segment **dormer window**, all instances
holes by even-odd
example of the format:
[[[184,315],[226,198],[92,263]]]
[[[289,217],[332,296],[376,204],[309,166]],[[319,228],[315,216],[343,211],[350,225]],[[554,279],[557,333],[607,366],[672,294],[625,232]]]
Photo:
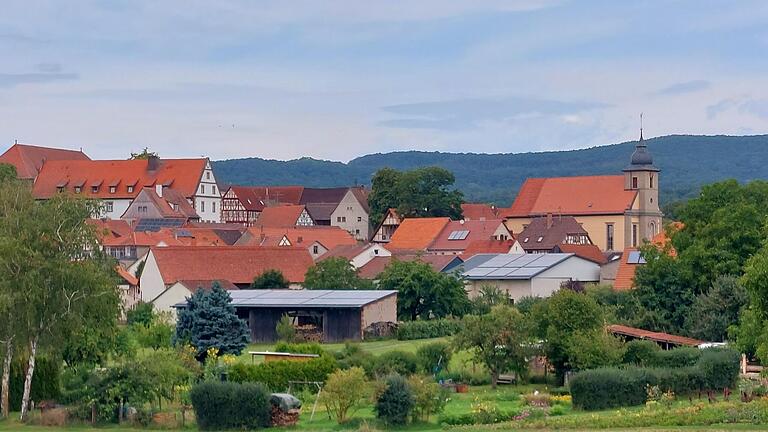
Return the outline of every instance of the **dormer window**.
[[[112,194],[116,193],[116,186],[110,186],[109,189],[109,193]]]
[[[65,191],[65,187],[63,186],[57,186],[57,192],[59,193],[63,193]]]
[[[543,236],[539,236],[537,240],[538,243],[542,242],[543,238]]]
[[[92,186],[92,193],[94,194],[98,193],[99,189],[99,187],[97,186]]]
[[[81,193],[82,188],[79,186],[75,186],[74,188],[74,192],[77,194]]]
[[[526,237],[523,241],[523,243],[528,243],[529,239],[529,237]]]
[[[127,192],[129,193],[133,193],[134,190],[134,186],[130,185],[132,186],[127,186]]]

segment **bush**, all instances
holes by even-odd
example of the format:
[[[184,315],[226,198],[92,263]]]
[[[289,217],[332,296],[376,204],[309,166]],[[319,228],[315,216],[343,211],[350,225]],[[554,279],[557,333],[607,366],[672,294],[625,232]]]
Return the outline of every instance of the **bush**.
[[[703,389],[708,390],[721,390],[725,388],[735,388],[739,375],[740,363],[740,356],[738,352],[728,349],[706,349],[702,351],[701,356],[696,365],[701,375],[701,384]]]
[[[398,375],[391,375],[386,382],[386,388],[377,399],[376,403],[374,408],[378,418],[388,425],[402,425],[406,424],[415,404],[415,398],[406,380],[402,377]]]
[[[438,341],[423,345],[417,349],[416,354],[421,370],[428,374],[434,374],[446,368],[450,361],[453,353],[450,345],[446,342],[442,342]]]
[[[346,421],[350,410],[354,413],[366,395],[366,387],[365,372],[362,368],[354,367],[347,370],[339,370],[331,374],[323,388],[321,395],[321,400],[326,407],[328,412],[336,418],[337,423],[341,424]]]
[[[573,406],[579,408],[587,410],[598,410],[624,406],[640,405],[645,403],[647,397],[646,386],[655,382],[654,377],[648,370],[639,368],[620,369],[616,368],[600,368],[577,373],[570,381],[570,388],[572,396]]]
[[[413,419],[428,422],[430,415],[442,412],[447,402],[447,390],[442,387],[430,378],[414,375],[408,379],[408,385],[413,393],[415,405],[413,411]]]
[[[131,326],[136,325],[149,326],[154,317],[154,305],[151,303],[139,302],[131,309],[126,312],[127,325]]]
[[[251,429],[270,426],[270,410],[269,393],[261,384],[242,384],[227,382],[206,381],[193,387],[190,392],[190,397],[194,408],[198,426],[203,430],[236,429]]]
[[[289,343],[281,342],[276,345],[274,349],[277,352],[299,353],[302,354],[317,354],[322,356],[328,354],[328,352],[324,350],[320,344],[316,343]]]
[[[50,358],[37,356],[31,388],[31,400],[37,401],[50,400],[57,400],[61,394],[60,378],[61,374],[60,362]],[[20,411],[26,367],[28,362],[27,359],[19,359],[13,362],[11,366],[9,387],[10,399],[9,403],[11,411]]]
[[[657,343],[647,340],[631,340],[624,345],[626,350],[622,362],[626,364],[631,364],[639,366],[649,366],[652,362],[654,358],[661,349]]]
[[[275,392],[286,391],[289,386],[289,381],[310,381],[325,382],[330,374],[339,368],[335,360],[329,355],[307,361],[272,361],[254,365],[239,363],[232,366],[229,371],[229,379],[234,382],[241,383],[262,383]]]
[[[289,342],[289,343],[294,341],[296,337],[296,329],[293,323],[293,319],[285,313],[280,319],[276,325],[276,331],[279,341]]]
[[[376,358],[373,370],[373,375],[383,377],[394,373],[399,375],[408,376],[417,372],[419,363],[417,356],[413,353],[402,351],[389,351],[382,354]]]
[[[338,364],[341,369],[348,369],[352,367],[359,367],[363,368],[369,377],[373,377],[373,369],[375,365],[376,359],[371,353],[364,350],[362,348],[359,344],[346,343],[344,348],[335,354]]]
[[[458,332],[461,328],[461,321],[456,319],[446,318],[441,319],[408,321],[399,323],[397,331],[397,339],[402,340],[409,340],[433,338],[450,336]]]
[[[702,352],[700,349],[691,347],[679,347],[671,350],[661,351],[657,351],[649,360],[648,366],[654,367],[671,368],[677,368],[690,366],[694,366],[701,356]]]

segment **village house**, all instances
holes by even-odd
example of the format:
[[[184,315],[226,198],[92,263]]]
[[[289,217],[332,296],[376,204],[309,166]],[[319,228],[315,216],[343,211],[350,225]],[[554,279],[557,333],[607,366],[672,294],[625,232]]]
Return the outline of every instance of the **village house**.
[[[269,247],[229,246],[208,247],[202,246],[172,246],[170,247],[152,247],[146,257],[140,277],[142,300],[146,302],[152,302],[180,281],[219,281],[233,284],[239,288],[248,288],[256,277],[268,270],[279,270],[290,283],[290,288],[300,289],[306,272],[314,263],[306,249],[291,247]],[[174,304],[184,300],[183,296],[177,299],[164,298],[163,304]],[[180,289],[176,293],[183,294]],[[136,270],[133,266],[129,270]]]
[[[404,262],[417,261],[423,262],[429,265],[434,271],[439,272],[447,273],[458,270],[464,262],[460,256],[452,255],[434,255],[414,253],[397,253],[389,256],[376,257],[371,260],[358,269],[358,276],[362,278],[377,281],[381,273],[394,261],[400,261]]]
[[[514,238],[512,234],[501,219],[479,219],[475,220],[471,220],[449,221],[427,248],[427,251],[432,254],[445,255],[458,255],[463,254],[465,250],[473,241],[486,240],[495,240],[500,241],[513,240]]]
[[[285,227],[265,227],[255,226],[248,229],[234,245],[241,246],[301,247],[306,248],[314,260],[318,259],[330,250],[339,246],[350,246],[358,244],[350,233],[338,227],[322,226],[313,226],[303,227],[299,226]]]
[[[484,286],[493,286],[505,292],[511,300],[518,301],[525,297],[548,297],[561,288],[562,284],[571,281],[578,281],[587,283],[600,281],[600,265],[594,262],[569,253],[550,253],[546,254],[481,254],[473,256],[464,262],[464,271],[463,276],[466,282],[466,288],[471,298],[477,297]]]
[[[522,254],[526,253],[518,241],[514,239],[502,240],[489,239],[485,240],[475,240],[469,243],[462,254],[462,259],[465,260],[477,254]]]
[[[260,215],[258,220],[250,226],[266,227],[270,228],[275,227],[308,226],[314,226],[315,223],[304,205],[279,205],[277,206],[264,208]]]
[[[387,257],[391,256],[391,252],[381,245],[373,243],[361,243],[354,245],[340,245],[333,248],[321,257],[321,261],[330,258],[341,257],[345,258],[349,261],[353,268],[358,269],[377,257]]]
[[[357,240],[368,241],[370,234],[369,208],[367,202],[368,191],[362,187],[318,188],[307,188],[300,186],[231,186],[223,196],[222,221],[229,223],[238,223],[248,226],[255,226],[265,208],[288,204],[293,205],[303,205],[315,225],[338,226],[351,233]]]
[[[593,242],[603,251],[621,251],[628,247],[638,247],[645,240],[649,240],[661,230],[662,215],[658,203],[659,169],[655,167],[641,134],[640,140],[622,176],[598,176],[543,178],[533,178],[526,180],[511,207],[504,212],[506,223],[512,232],[519,233],[534,220],[549,215],[574,217],[586,231]]]
[[[127,208],[121,219],[125,220],[132,224],[134,224],[140,220],[175,219],[180,226],[189,221],[199,221],[200,217],[192,206],[183,195],[179,194],[176,190],[156,184],[154,188],[143,188]]]
[[[119,277],[118,287],[121,301],[121,320],[126,320],[126,312],[134,308],[141,300],[141,293],[139,285],[139,281],[136,277],[125,270],[121,265],[116,266],[116,271]]]
[[[177,309],[174,306],[180,302],[183,302],[199,290],[210,291],[215,283],[227,291],[234,291],[239,289],[237,286],[226,280],[179,280],[164,291],[152,300],[154,310],[158,311],[171,312],[175,319]]]
[[[73,150],[45,147],[26,144],[20,144],[16,143],[0,156],[0,163],[6,163],[14,166],[16,170],[18,178],[32,182],[35,180],[43,165],[46,161],[67,160],[90,160],[90,158],[80,150]]]
[[[463,203],[461,206],[463,219],[467,221],[497,220],[502,218],[498,208],[492,205],[477,203]]]
[[[376,229],[373,237],[370,241],[377,243],[389,243],[394,233],[402,222],[402,218],[398,214],[396,209],[389,208],[383,219]]]
[[[586,245],[593,245],[588,233],[574,217],[570,216],[553,216],[549,214],[546,216],[533,219],[519,234],[518,237],[520,244],[527,253],[545,253],[556,252],[555,248],[559,245],[563,244]]]
[[[400,251],[425,251],[431,245],[444,229],[451,221],[449,217],[431,217],[427,218],[405,218],[395,232],[387,246],[388,249],[393,252]]]
[[[202,221],[220,222],[221,198],[210,163],[207,158],[189,159],[161,159],[154,156],[147,159],[123,160],[52,160],[44,163],[33,185],[33,193],[37,199],[47,199],[58,193],[66,192],[92,198],[101,199],[104,205],[102,217],[117,219],[122,217],[143,189],[161,186],[166,190],[171,189],[182,196],[191,204]]]

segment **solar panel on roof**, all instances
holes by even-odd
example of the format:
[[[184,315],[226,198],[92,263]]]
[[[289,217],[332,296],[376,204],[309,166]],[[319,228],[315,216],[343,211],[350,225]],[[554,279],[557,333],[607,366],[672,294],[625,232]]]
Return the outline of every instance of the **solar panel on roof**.
[[[503,267],[507,265],[513,261],[517,258],[517,256],[499,255],[499,256],[492,258],[479,266],[479,267],[488,268]]]
[[[146,218],[144,219],[139,219],[134,230],[137,232],[148,232],[146,231],[156,232],[163,228],[176,228],[181,226],[185,223],[183,219],[175,218]]]
[[[563,260],[563,256],[560,254],[539,254],[536,260],[530,263],[531,266],[544,267],[548,267],[558,263]]]
[[[483,277],[487,275],[489,273],[495,269],[491,268],[484,268],[479,267],[472,269],[464,273],[464,275],[471,278],[472,277]]]
[[[630,251],[627,259],[627,263],[630,264],[645,264],[646,262],[639,251]]]

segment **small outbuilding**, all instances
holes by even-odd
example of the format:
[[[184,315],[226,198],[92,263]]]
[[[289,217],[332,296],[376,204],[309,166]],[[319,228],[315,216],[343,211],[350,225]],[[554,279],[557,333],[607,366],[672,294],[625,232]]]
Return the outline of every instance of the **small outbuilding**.
[[[268,289],[266,290],[247,290],[231,291],[232,305],[236,308],[238,316],[248,322],[252,342],[272,342],[277,340],[276,325],[283,315],[289,315],[299,327],[314,326],[324,342],[335,342],[349,340],[363,340],[364,330],[377,322],[397,322],[397,291],[391,290],[302,290]]]

